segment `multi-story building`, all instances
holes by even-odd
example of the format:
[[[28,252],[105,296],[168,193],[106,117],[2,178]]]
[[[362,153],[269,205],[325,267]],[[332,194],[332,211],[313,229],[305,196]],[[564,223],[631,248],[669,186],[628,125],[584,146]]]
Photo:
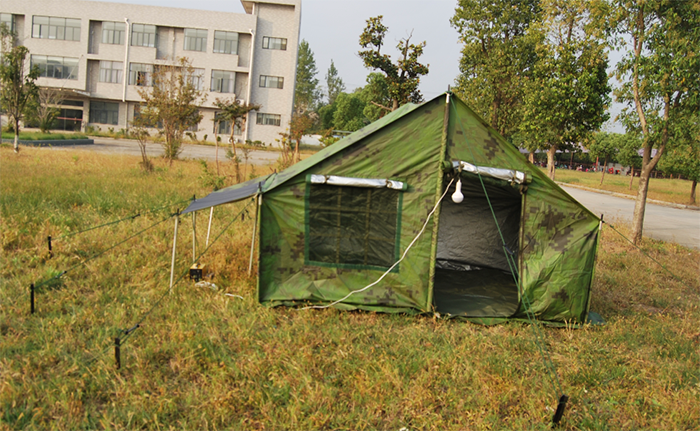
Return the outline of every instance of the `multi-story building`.
[[[203,119],[193,131],[201,139],[205,133],[212,137],[214,132],[215,99],[236,99],[261,105],[260,109],[249,114],[244,131],[235,130],[238,139],[272,143],[287,127],[292,115],[300,21],[301,0],[241,0],[245,14],[219,12],[77,0],[3,0],[0,4],[0,20],[17,33],[18,42],[29,49],[31,66],[37,66],[42,73],[36,84],[42,87],[60,88],[62,95],[60,122],[67,129],[84,129],[88,125],[101,128],[127,129],[139,111],[141,99],[138,89],[152,85],[152,74],[161,66],[170,64],[182,57],[188,58],[195,69],[194,81],[207,97],[200,107]],[[218,133],[229,134],[230,124],[220,124]]]

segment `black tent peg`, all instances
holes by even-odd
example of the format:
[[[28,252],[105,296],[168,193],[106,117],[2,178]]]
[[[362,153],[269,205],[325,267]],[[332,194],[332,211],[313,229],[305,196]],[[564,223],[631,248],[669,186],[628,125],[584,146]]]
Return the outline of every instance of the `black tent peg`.
[[[34,314],[35,310],[35,287],[33,283],[30,286],[30,314]]]
[[[120,338],[116,336],[114,344],[115,348],[115,356],[116,368],[120,370],[121,365],[120,354]]]
[[[52,238],[49,234],[48,239],[48,245],[49,257],[51,257],[53,256],[52,249]]]
[[[565,410],[567,402],[570,398],[566,395],[562,394],[559,400],[557,408],[553,418],[553,427],[557,426],[561,420]]]

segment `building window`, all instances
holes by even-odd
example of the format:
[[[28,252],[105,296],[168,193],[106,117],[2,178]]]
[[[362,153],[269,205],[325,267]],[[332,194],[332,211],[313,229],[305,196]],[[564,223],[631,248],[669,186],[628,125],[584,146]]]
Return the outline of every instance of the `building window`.
[[[33,16],[32,38],[44,38],[60,40],[80,41],[80,36],[81,19],[42,16]]]
[[[257,113],[257,119],[256,124],[263,125],[268,125],[281,126],[281,115],[275,114],[261,113]]]
[[[285,38],[263,37],[263,46],[262,44],[263,49],[286,50],[287,44],[287,39]]]
[[[400,191],[388,188],[337,186],[314,184],[307,184],[306,203],[306,228],[305,259],[308,264],[324,266],[376,269],[385,269],[391,267],[396,261],[399,252],[397,248],[399,232],[397,228],[400,216]]]
[[[136,24],[132,24],[131,39],[131,46],[155,47],[156,41],[156,25]]]
[[[149,64],[135,63],[130,63],[129,68],[129,85],[146,86],[152,86],[153,70],[153,65]]]
[[[234,89],[235,76],[234,72],[216,70],[212,70],[212,74],[210,91],[214,92],[225,93],[233,93]]]
[[[31,67],[38,67],[41,77],[77,80],[78,78],[78,59],[76,58],[57,57],[37,55],[31,55]]]
[[[230,136],[231,132],[231,121],[226,120],[218,122],[218,130],[215,132],[220,135],[225,135]],[[234,136],[238,136],[242,135],[242,130],[240,124],[237,122],[234,128]],[[214,115],[221,115],[218,112]]]
[[[15,23],[15,18],[13,14],[4,13],[0,13],[0,24],[5,24],[8,30],[12,32],[16,32]]]
[[[100,65],[99,82],[114,83],[121,83],[123,78],[123,62],[117,62],[101,60]]]
[[[283,89],[284,79],[283,77],[272,76],[260,75],[259,86],[261,87],[270,88],[274,88]]]
[[[114,103],[91,101],[90,106],[90,123],[106,124],[117,125],[119,117],[119,103]]]
[[[206,52],[207,36],[207,30],[197,29],[184,29],[184,50]]]
[[[102,43],[107,44],[113,44],[120,45],[124,44],[125,23],[117,22],[111,22],[107,21],[102,23]]]
[[[214,31],[214,44],[213,53],[238,54],[238,32]]]
[[[189,83],[197,90],[201,92],[204,88],[204,77],[205,69],[194,69],[192,74],[188,78]]]

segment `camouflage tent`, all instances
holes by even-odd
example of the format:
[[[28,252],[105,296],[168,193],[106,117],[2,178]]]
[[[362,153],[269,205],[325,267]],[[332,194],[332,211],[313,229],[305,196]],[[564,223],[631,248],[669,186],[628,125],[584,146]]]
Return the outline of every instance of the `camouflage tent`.
[[[584,322],[587,317],[600,220],[545,176],[459,99],[447,92],[421,105],[408,104],[284,171],[224,189],[192,203],[185,213],[259,195],[258,300],[266,305],[332,305],[338,308],[417,313],[435,311],[486,323],[526,317],[526,303],[538,319],[551,322]],[[459,179],[463,200],[460,204],[452,199]]]

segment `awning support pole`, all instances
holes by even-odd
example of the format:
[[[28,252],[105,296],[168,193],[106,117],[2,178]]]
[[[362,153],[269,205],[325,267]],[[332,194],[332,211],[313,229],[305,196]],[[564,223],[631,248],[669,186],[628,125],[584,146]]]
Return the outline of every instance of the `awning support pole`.
[[[193,264],[196,263],[196,211],[193,211],[192,214],[192,248],[192,260]]]
[[[248,274],[250,277],[252,270],[252,265],[254,253],[254,247],[255,243],[256,231],[258,216],[259,207],[262,202],[262,195],[258,193],[257,198],[257,203],[255,207],[256,208],[254,220],[254,225],[252,237],[251,242],[251,247],[250,258],[249,263]]]
[[[208,224],[208,228],[207,232],[206,241],[205,247],[208,247],[209,240],[210,236],[211,224],[212,224],[213,212],[214,207],[211,207],[210,210],[210,215]]]
[[[177,234],[178,230],[179,216],[175,214],[175,221],[174,234],[172,254],[171,267],[170,281],[169,288],[169,293],[172,294],[173,283],[174,281],[175,260],[176,256],[176,252]],[[178,212],[179,214],[179,209]]]

